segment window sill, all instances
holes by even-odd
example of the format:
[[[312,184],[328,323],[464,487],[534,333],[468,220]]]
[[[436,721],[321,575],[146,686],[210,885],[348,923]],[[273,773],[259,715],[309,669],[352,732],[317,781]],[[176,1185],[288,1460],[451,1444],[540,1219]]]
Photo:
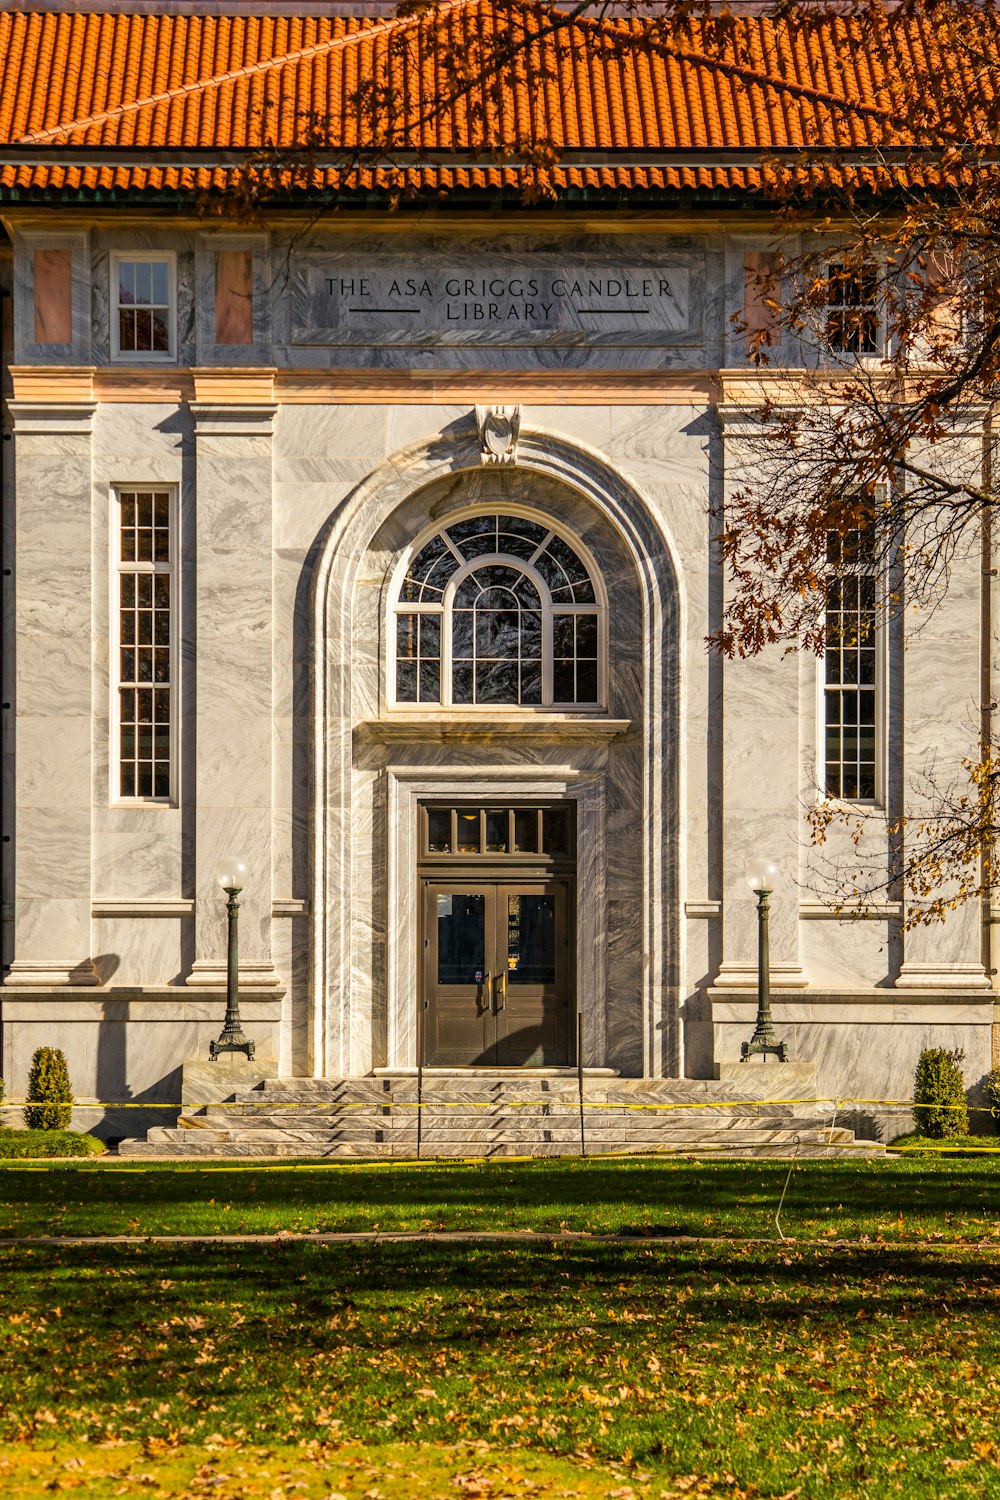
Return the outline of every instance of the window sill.
[[[164,366],[177,365],[177,354],[172,352],[157,352],[126,351],[111,353],[111,364],[116,367],[126,366]]]
[[[365,721],[359,727],[373,739],[388,741],[428,741],[486,739],[501,737],[526,737],[565,740],[609,741],[628,733],[632,720],[610,718],[604,715],[582,714],[508,709],[493,711],[452,711],[429,713],[391,712],[379,719]]]

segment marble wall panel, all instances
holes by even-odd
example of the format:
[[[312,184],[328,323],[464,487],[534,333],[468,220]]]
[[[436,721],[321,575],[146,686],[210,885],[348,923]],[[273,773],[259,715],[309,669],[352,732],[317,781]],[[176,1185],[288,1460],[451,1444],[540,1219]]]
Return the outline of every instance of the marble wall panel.
[[[275,805],[272,818],[272,883],[275,900],[304,899],[311,883],[312,819],[307,805],[284,807]],[[276,752],[275,761],[276,771],[281,763]]]
[[[88,231],[68,231],[64,229],[16,231],[14,236],[13,293],[13,363],[45,363],[74,364],[90,362],[90,259]]]
[[[251,879],[241,901],[241,956],[262,978],[270,971],[271,873],[271,714],[272,710],[271,409],[202,408],[198,408],[195,447],[198,516],[197,663],[195,691],[198,730],[193,775],[195,825],[196,954],[192,980],[204,984],[224,968],[225,940],[217,916],[220,902],[213,872],[222,854],[239,853],[250,866]]]
[[[609,882],[608,887],[606,1051],[601,1063],[617,1069],[625,1077],[642,1076],[644,1070],[642,980],[644,946],[643,933],[643,904],[641,899],[620,900],[613,882]]]
[[[192,451],[192,420],[189,410],[160,402],[116,402],[99,405],[95,413],[93,439],[94,479],[99,483],[177,482],[181,476],[180,460]],[[159,466],[171,460],[174,465],[162,475],[149,473],[147,465]]]
[[[269,252],[269,235],[266,230],[209,229],[195,236],[195,281],[194,290],[197,360],[199,366],[258,367],[271,365],[269,314],[273,276]],[[219,321],[219,292],[228,286],[232,295],[229,305],[236,322]],[[227,279],[227,270],[240,272],[237,283]]]
[[[904,743],[906,753],[904,791],[907,813],[914,819],[952,793],[969,790],[961,766],[963,757],[978,758],[980,685],[978,654],[968,648],[980,632],[980,558],[978,550],[971,557],[967,551],[951,564],[947,590],[932,611],[909,610],[906,617]],[[903,967],[897,983],[907,984],[925,968],[936,974],[942,966],[955,965],[959,975],[970,966],[983,966],[981,919],[975,902],[969,902],[950,914],[946,923],[914,928],[904,935]],[[981,440],[974,437],[972,459],[978,461]]]
[[[91,962],[91,931],[89,889],[86,896],[57,894],[68,889],[66,884],[51,885],[40,894],[33,893],[24,866],[33,871],[34,861],[19,860],[17,866],[19,885],[14,900],[15,945],[12,967],[5,983],[29,982],[32,972],[65,974],[64,982],[89,985],[95,981]],[[51,840],[47,848],[49,872],[58,874],[55,863],[58,853]],[[66,840],[81,833],[79,819],[76,826],[67,829]],[[24,894],[21,882],[22,873],[26,876]]]
[[[347,405],[285,404],[279,410],[275,427],[275,462],[300,460],[315,457],[336,461],[353,459],[367,461],[369,469],[384,459],[394,446],[387,438],[387,407],[376,403]]]
[[[272,555],[273,611],[273,667],[272,700],[274,717],[280,718],[308,714],[311,653],[309,649],[311,629],[311,570],[301,549],[275,546]]]
[[[810,920],[803,923],[801,929],[801,953],[803,965],[811,983],[827,988],[849,986],[890,985],[894,977],[893,951],[897,924],[874,920]]]
[[[68,982],[93,983],[90,962],[90,815],[84,804],[89,800],[92,696],[90,629],[91,622],[90,531],[91,410],[35,408],[13,402],[16,458],[15,529],[18,622],[15,686],[16,716],[15,755],[26,772],[26,795],[17,799],[13,828],[16,883],[13,971],[24,976],[60,971]]]
[[[722,669],[722,736],[720,766],[725,837],[723,887],[725,905],[724,948],[721,983],[752,982],[756,960],[756,908],[744,882],[749,859],[769,855],[781,865],[784,876],[771,899],[771,957],[775,969],[794,973],[800,963],[795,882],[798,875],[802,826],[802,808],[799,775],[799,670],[796,660],[772,648],[754,659],[726,661]],[[717,499],[737,488],[754,462],[752,422],[735,420],[723,430],[723,490]],[[726,581],[720,604],[725,605],[732,585]]]
[[[89,821],[91,790],[86,777],[74,774],[76,766],[87,765],[91,747],[91,726],[83,715],[22,715],[18,716],[16,730],[19,770],[17,790],[17,804],[26,811],[37,812],[42,817],[55,811],[58,818],[65,812],[86,813]],[[58,734],[61,755],[58,761],[54,759],[52,741],[54,733]],[[28,826],[40,827],[41,823],[32,816]]]
[[[39,1045],[58,1046],[66,1053],[71,1082],[80,1107],[74,1111],[73,1129],[90,1129],[104,1138],[144,1134],[151,1124],[173,1124],[173,1118],[151,1109],[148,1114],[135,1108],[94,1112],[84,1107],[88,1101],[129,1104],[165,1102],[179,1107],[181,1065],[188,1057],[207,1057],[209,1041],[219,1037],[225,998],[217,995],[211,1008],[219,1012],[216,1019],[187,1019],[181,1008],[173,1017],[154,1019],[119,1001],[106,1001],[106,1019],[73,1020],[46,1015],[42,1005],[38,1020],[22,1019],[10,1028],[6,1060],[9,1098],[23,1098],[32,1053]],[[280,1036],[280,1021],[255,1017],[251,1003],[243,1007],[247,1031],[254,1037],[259,1055],[276,1054]]]
[[[95,918],[93,926],[94,964],[102,983],[117,986],[181,984],[188,973],[185,959],[190,950],[193,924],[193,917],[151,917],[130,916]]]
[[[394,454],[415,444],[427,442],[437,439],[446,443],[449,429],[456,425],[468,428],[470,413],[467,405],[391,405],[386,408],[386,452]]]
[[[946,1023],[907,1022],[900,1019],[878,1023],[866,1022],[862,1005],[855,1021],[830,1021],[818,1015],[813,1022],[786,1023],[780,1003],[775,1006],[776,1034],[788,1042],[792,1060],[816,1061],[818,1092],[847,1100],[888,1101],[911,1099],[914,1072],[921,1050],[932,1047],[961,1048],[966,1052],[963,1073],[968,1089],[976,1089],[991,1066],[991,1025],[957,1020]],[[753,1032],[752,1016],[747,1024],[715,1024],[715,1055],[717,1060],[739,1059],[741,1042]]]
[[[183,817],[181,809],[159,806],[148,808],[115,807],[95,809],[92,852],[93,891],[98,899],[147,899],[180,897],[183,893],[182,866]]]

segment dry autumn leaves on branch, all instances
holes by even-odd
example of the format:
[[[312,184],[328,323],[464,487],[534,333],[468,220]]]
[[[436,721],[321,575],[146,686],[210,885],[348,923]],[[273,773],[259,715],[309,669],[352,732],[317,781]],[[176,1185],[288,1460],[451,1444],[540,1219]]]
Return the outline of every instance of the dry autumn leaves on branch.
[[[381,13],[355,63],[347,91],[324,110],[283,116],[262,87],[249,156],[238,171],[203,175],[202,211],[254,219],[277,200],[307,200],[318,223],[362,187],[396,202],[477,184],[537,206],[575,189],[613,188],[627,166],[632,187],[741,187],[767,206],[774,248],[746,256],[744,310],[733,319],[756,408],[729,445],[714,511],[726,593],[708,645],[731,658],[769,652],[834,653],[846,679],[871,687],[885,676],[884,707],[857,725],[859,740],[891,742],[890,719],[905,713],[901,683],[908,642],[956,591],[956,564],[983,580],[982,599],[966,601],[989,629],[994,606],[992,417],[1000,363],[1000,98],[993,81],[1000,36],[996,11],[973,0],[849,0],[731,5],[693,1],[489,5],[406,1]],[[966,721],[930,738],[925,758],[904,766],[887,753],[878,780],[818,788],[803,812],[809,835],[825,852],[822,895],[856,911],[888,897],[905,900],[904,926],[934,921],[997,886],[997,742],[988,662],[979,696],[969,701]],[[658,119],[623,94],[600,165],[567,145],[576,135],[560,114],[597,56],[611,74],[624,57],[651,75]],[[678,78],[711,64],[758,121],[767,117],[768,83],[787,72],[771,149],[740,150],[738,121],[719,121],[728,150],[688,129]]]

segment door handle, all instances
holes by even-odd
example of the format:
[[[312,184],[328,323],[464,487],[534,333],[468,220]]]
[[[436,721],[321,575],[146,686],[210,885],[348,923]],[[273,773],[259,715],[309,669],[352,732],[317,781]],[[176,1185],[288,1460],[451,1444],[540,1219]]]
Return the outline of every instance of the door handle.
[[[505,969],[495,976],[494,985],[494,1012],[498,1014],[505,1008],[507,995],[507,974]]]
[[[480,1014],[490,1011],[493,981],[493,974],[488,970],[480,983],[477,993],[477,1010]]]

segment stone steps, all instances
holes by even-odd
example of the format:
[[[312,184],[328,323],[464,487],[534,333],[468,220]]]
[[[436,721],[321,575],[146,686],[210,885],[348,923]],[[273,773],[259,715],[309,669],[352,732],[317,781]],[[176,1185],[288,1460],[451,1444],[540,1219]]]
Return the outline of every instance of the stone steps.
[[[651,1142],[691,1142],[740,1139],[748,1143],[821,1136],[830,1142],[842,1143],[853,1138],[853,1131],[820,1127],[796,1128],[792,1130],[762,1127],[752,1130],[736,1127],[731,1130],[701,1130],[691,1127],[686,1130],[658,1131],[599,1127],[585,1132],[587,1142],[614,1142],[618,1140],[647,1140]],[[473,1135],[468,1131],[443,1125],[425,1125],[420,1129],[424,1142],[473,1142],[477,1140],[509,1140],[513,1142],[564,1142],[572,1146],[580,1142],[580,1130],[572,1125],[548,1125],[539,1131],[503,1123]],[[289,1127],[279,1133],[282,1139],[320,1142],[386,1140],[407,1143],[417,1141],[417,1124],[398,1126],[387,1124],[352,1130],[315,1127]],[[183,1121],[175,1127],[155,1127],[171,1131],[173,1140],[197,1137],[208,1140],[275,1140],[277,1131],[237,1127],[190,1125]]]
[[[830,1112],[801,1094],[801,1080],[753,1069],[737,1083],[706,1080],[624,1080],[608,1075],[584,1079],[584,1139],[587,1155],[652,1152],[739,1156],[854,1155],[882,1151],[876,1142],[857,1142],[849,1127],[830,1128]],[[118,1149],[123,1156],[388,1158],[413,1159],[418,1145],[418,1081],[412,1074],[389,1077],[336,1080],[266,1078],[254,1086],[236,1088],[228,1101],[182,1112],[175,1126],[152,1128],[146,1140],[123,1141]],[[420,1108],[420,1156],[430,1158],[580,1154],[579,1085],[576,1076],[450,1076],[424,1078]]]

